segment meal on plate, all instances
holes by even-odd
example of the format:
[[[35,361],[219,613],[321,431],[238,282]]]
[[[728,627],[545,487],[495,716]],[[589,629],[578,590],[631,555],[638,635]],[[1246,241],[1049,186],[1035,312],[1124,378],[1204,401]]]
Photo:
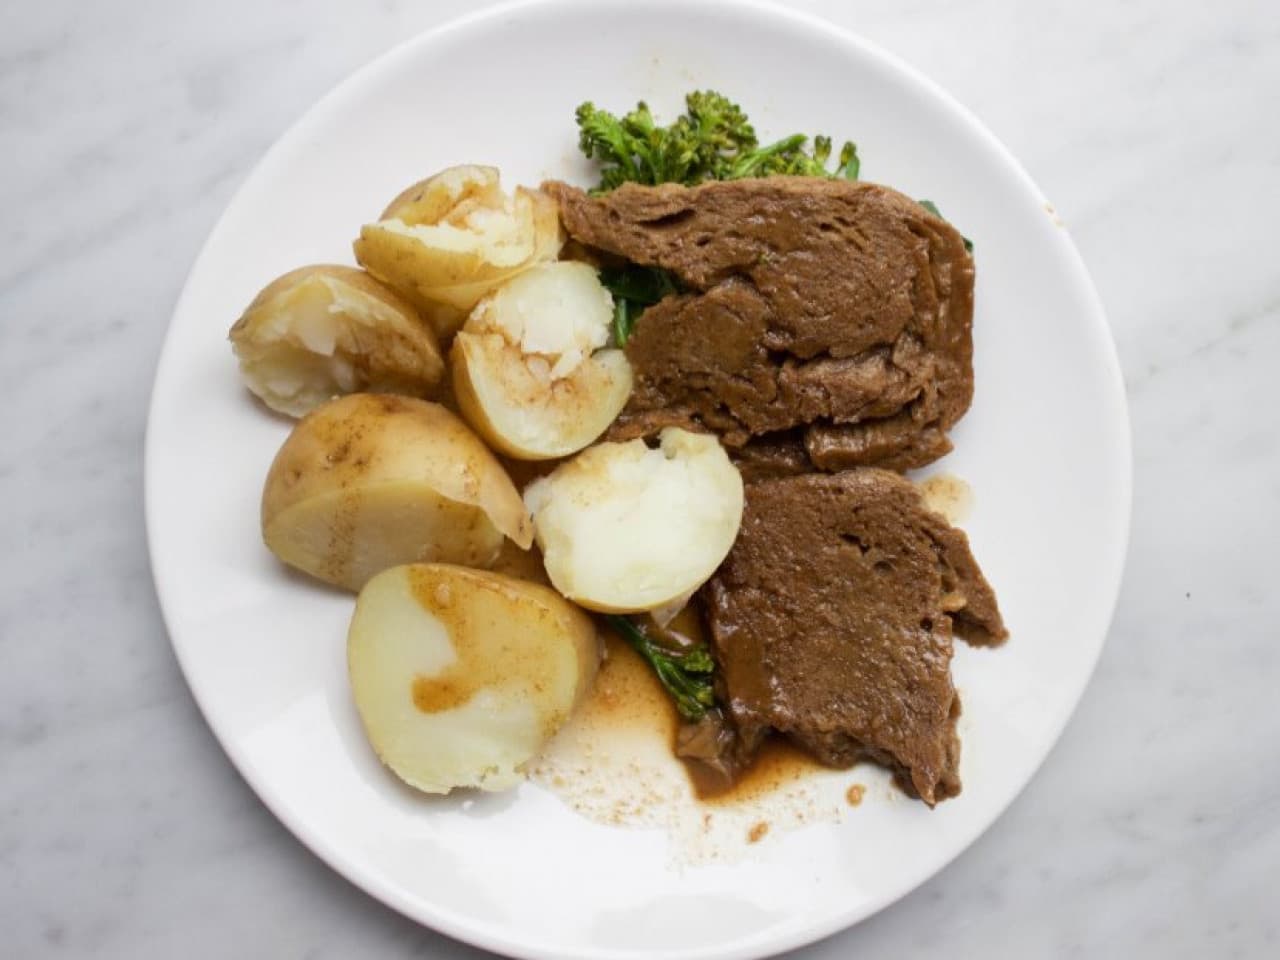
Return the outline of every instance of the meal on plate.
[[[620,118],[585,102],[577,111],[581,150],[599,163],[600,182],[589,190],[557,181],[505,191],[494,166],[454,166],[404,189],[354,241],[356,266],[306,265],[266,285],[230,330],[245,384],[267,407],[299,419],[266,476],[261,517],[264,542],[287,565],[358,594],[347,640],[352,694],[373,751],[402,780],[426,792],[510,788],[590,692],[602,654],[601,629],[616,632],[652,669],[682,720],[674,751],[726,783],[741,775],[769,737],[786,737],[832,768],[870,761],[889,767],[904,790],[930,805],[959,793],[958,696],[950,674],[953,639],[993,646],[1007,637],[995,599],[961,532],[933,510],[903,472],[929,464],[952,449],[948,433],[972,402],[973,247],[930,203],[860,180],[856,148],[798,134],[763,146],[739,106],[711,91],[690,93],[683,116],[662,127],[643,103]],[[499,559],[528,550],[527,577]]]

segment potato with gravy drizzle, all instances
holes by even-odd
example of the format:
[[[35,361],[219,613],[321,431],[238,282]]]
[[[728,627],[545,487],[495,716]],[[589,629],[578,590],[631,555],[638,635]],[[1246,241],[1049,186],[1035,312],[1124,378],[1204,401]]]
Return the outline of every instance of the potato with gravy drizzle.
[[[590,688],[602,652],[591,619],[548,587],[493,573],[442,564],[414,564],[390,568],[371,579],[360,593],[348,632],[348,666],[353,697],[368,739],[381,761],[406,783],[427,793],[446,793],[455,788],[508,789],[523,779],[523,768],[562,725]]]

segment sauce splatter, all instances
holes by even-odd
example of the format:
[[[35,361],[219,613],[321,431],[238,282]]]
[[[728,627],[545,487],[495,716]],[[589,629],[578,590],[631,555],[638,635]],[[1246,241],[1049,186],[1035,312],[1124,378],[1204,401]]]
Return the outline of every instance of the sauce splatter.
[[[769,830],[769,823],[765,821],[759,821],[752,825],[747,834],[747,839],[749,843],[757,843],[766,836]]]
[[[675,863],[729,862],[749,855],[754,842],[748,838],[757,823],[776,834],[810,823],[839,821],[845,808],[842,798],[848,775],[826,769],[782,741],[769,745],[756,765],[730,790],[700,797],[686,765],[673,754],[679,721],[669,697],[645,662],[622,640],[605,631],[606,655],[591,693],[529,769],[530,777],[584,817],[609,825],[662,828],[669,839],[668,854]],[[671,626],[696,642],[696,630],[686,622]]]
[[[865,795],[866,790],[865,786],[859,783],[850,785],[846,792],[846,800],[849,806],[856,807],[860,805]]]

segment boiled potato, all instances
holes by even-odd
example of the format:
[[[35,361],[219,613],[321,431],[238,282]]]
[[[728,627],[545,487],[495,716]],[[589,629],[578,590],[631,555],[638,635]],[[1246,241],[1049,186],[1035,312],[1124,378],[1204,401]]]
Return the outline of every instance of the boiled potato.
[[[379,220],[398,219],[407,224],[428,224],[443,221],[462,208],[463,213],[475,204],[490,208],[500,207],[504,201],[498,168],[488,166],[465,164],[447,168],[432,176],[412,184],[395,197],[380,214]]]
[[[382,762],[407,783],[429,793],[446,793],[459,786],[502,791],[523,779],[522,768],[561,726],[592,684],[600,654],[598,636],[589,618],[549,588],[496,574],[443,564],[415,564],[390,568],[371,579],[360,593],[348,635],[348,663],[352,691],[367,737]]]
[[[353,394],[319,407],[296,425],[270,467],[262,498],[261,521],[265,544],[284,562],[325,581],[356,591],[383,568],[414,561],[443,561],[485,567],[497,559],[505,535],[525,549],[532,545],[532,525],[514,485],[493,455],[459,419],[437,404],[391,395]]]
[[[564,240],[556,202],[538,191],[519,188],[509,197],[500,188],[498,171],[493,167],[459,166],[448,169],[407,189],[390,204],[377,223],[364,226],[354,245],[356,258],[369,272],[401,293],[420,310],[442,338],[452,335],[478,301],[499,284],[538,262],[555,259]]]
[[[625,405],[632,386],[632,371],[622,349],[605,349],[612,317],[612,297],[599,281],[596,269],[583,263],[561,262],[537,265],[508,281],[479,303],[454,341],[450,355],[454,390],[462,414],[491,446],[509,456],[522,459],[551,459],[566,456],[587,446],[603,433]]]
[[[535,533],[551,583],[565,596],[590,609],[616,613],[656,610],[679,602],[709,578],[726,556],[737,535],[743,508],[743,480],[715,437],[667,427],[660,435],[660,448],[651,450],[642,440],[594,445],[525,489],[525,502],[533,517]]]
[[[362,391],[425,395],[443,375],[443,361],[434,331],[424,325],[408,302],[361,270],[338,265],[313,265],[285,273],[262,290],[231,329],[229,336],[247,387],[272,409],[298,418],[336,395]]]

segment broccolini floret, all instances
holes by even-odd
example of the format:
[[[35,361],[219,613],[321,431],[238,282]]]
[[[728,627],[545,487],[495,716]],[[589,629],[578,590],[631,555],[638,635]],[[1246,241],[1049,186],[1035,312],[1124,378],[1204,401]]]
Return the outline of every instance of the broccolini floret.
[[[844,143],[834,170],[826,169],[833,145],[829,137],[815,136],[811,152],[805,148],[810,138],[800,133],[761,147],[754,130],[742,108],[715,91],[693,91],[686,96],[686,111],[668,126],[658,126],[644,101],[620,118],[585,101],[576,111],[580,147],[585,155],[601,162],[601,179],[594,192],[605,192],[627,182],[652,185],[669,182],[690,186],[709,180],[728,180],[781,174],[857,178],[858,164],[855,144]]]

